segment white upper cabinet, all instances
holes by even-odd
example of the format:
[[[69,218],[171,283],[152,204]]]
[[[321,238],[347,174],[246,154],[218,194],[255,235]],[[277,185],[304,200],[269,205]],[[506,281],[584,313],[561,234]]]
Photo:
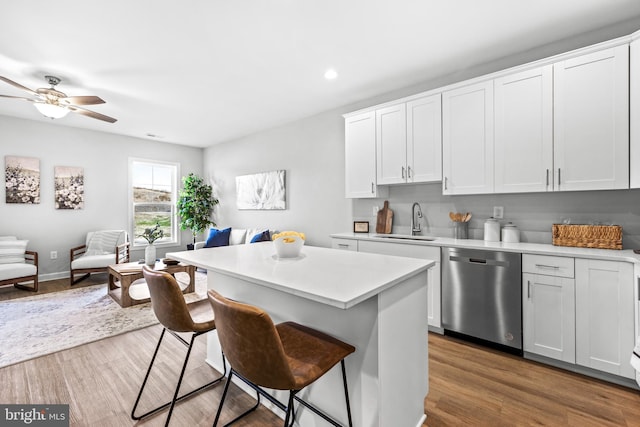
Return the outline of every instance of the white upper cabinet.
[[[498,78],[494,81],[495,103],[495,193],[538,192],[553,190],[553,69],[551,64],[541,67]]]
[[[377,157],[377,180],[378,184],[393,184],[406,182],[407,171],[406,128],[406,106],[404,102],[400,104],[376,110],[376,144],[378,156]]]
[[[396,184],[440,181],[442,177],[441,166],[441,94],[437,94],[376,110],[377,177],[377,184]]]
[[[634,40],[630,45],[630,188],[640,188],[640,40]]]
[[[376,136],[375,111],[345,117],[345,185],[347,198],[366,198],[385,197],[384,190],[379,191],[376,181]]]
[[[629,45],[622,45],[554,63],[554,178],[555,189],[561,191],[615,189],[629,189]]]
[[[407,182],[433,182],[442,180],[442,119],[441,94],[436,94],[407,102],[406,106],[407,118]]]
[[[493,193],[494,154],[493,81],[485,81],[442,93],[443,151],[443,194],[466,194]]]

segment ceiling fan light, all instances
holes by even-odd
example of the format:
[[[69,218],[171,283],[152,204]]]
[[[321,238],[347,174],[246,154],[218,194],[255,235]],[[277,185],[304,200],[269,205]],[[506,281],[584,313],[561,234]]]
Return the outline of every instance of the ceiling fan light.
[[[38,111],[46,117],[50,118],[55,119],[61,118],[65,116],[69,113],[69,109],[64,107],[52,104],[46,103],[35,103],[34,105]]]

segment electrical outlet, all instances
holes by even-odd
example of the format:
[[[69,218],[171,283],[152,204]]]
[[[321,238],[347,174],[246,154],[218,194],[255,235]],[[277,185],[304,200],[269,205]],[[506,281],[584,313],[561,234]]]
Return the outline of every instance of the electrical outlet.
[[[373,206],[372,214],[375,216],[377,215],[379,210],[379,206]]]
[[[501,219],[504,218],[504,207],[500,206],[494,206],[493,209],[493,217],[497,219]]]
[[[51,251],[50,254],[50,259],[55,260],[53,259],[57,259],[57,251]]]

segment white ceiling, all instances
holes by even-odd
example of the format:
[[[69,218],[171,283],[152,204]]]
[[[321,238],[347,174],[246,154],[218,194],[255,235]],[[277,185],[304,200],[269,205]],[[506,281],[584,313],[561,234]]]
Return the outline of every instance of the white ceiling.
[[[68,95],[98,95],[107,103],[88,108],[119,119],[114,125],[75,114],[53,121],[56,125],[77,127],[143,138],[148,134],[160,135],[162,141],[201,147],[231,140],[308,116],[413,85],[624,21],[640,18],[640,0],[226,0],[112,0],[103,2],[80,0],[4,0],[0,14],[0,75],[33,89],[46,86],[43,76],[50,73],[63,79],[57,88]],[[0,98],[0,114],[50,123],[28,103]],[[0,94],[20,96],[29,95],[0,81]],[[324,80],[323,73],[332,66],[340,75],[335,81]]]

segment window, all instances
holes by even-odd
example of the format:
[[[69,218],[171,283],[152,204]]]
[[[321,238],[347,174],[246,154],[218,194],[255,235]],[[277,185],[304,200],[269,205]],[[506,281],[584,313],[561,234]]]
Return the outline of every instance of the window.
[[[179,236],[175,211],[177,196],[177,186],[178,164],[146,160],[130,159],[130,194],[131,238],[134,247],[147,246],[147,241],[140,236],[145,230],[159,224],[164,233],[163,237],[153,244],[160,245],[169,244],[174,245],[179,243]]]

